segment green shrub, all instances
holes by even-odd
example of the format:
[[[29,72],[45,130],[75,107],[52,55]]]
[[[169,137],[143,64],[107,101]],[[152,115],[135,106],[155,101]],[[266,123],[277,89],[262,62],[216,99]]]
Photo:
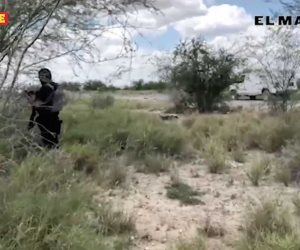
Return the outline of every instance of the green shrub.
[[[293,202],[295,209],[295,214],[298,216],[300,216],[300,197],[299,193],[295,195],[292,201],[293,201]]]
[[[239,163],[243,163],[245,162],[245,158],[246,158],[245,152],[242,146],[239,147],[233,150],[231,154],[232,154],[232,156],[233,160]]]
[[[43,156],[43,155],[27,157],[25,161],[12,172],[9,178],[4,179],[0,178],[0,244],[3,249],[13,250],[22,249],[89,249],[94,250],[98,249],[109,250],[114,250],[115,240],[106,236],[110,235],[119,240],[119,235],[127,234],[134,229],[134,225],[128,217],[121,213],[107,209],[100,208],[93,200],[93,192],[85,182],[82,175],[73,172],[73,167],[72,160],[62,154],[56,152]]]
[[[73,125],[70,129],[65,131],[64,140],[65,144],[72,144],[76,143],[85,144],[90,142],[98,146],[99,150],[103,151],[103,149],[107,148],[106,152],[110,150],[110,145],[113,144],[118,145],[118,135],[121,130],[126,130],[133,122],[132,115],[128,112],[118,109],[113,108],[109,110],[103,110],[92,113],[87,111],[83,111],[78,113],[77,120],[77,124]],[[69,114],[66,115],[66,120],[70,119],[69,118]]]
[[[215,224],[211,222],[211,218],[209,217],[208,217],[206,219],[204,228],[201,230],[208,238],[223,237],[225,235],[225,231],[223,227],[219,224]]]
[[[124,187],[126,183],[127,179],[127,173],[128,169],[127,169],[126,165],[123,164],[123,159],[119,158],[121,159],[115,158],[117,159],[108,159],[100,163],[100,167],[97,174],[98,180],[98,184],[104,187],[111,188],[118,186]]]
[[[180,182],[175,182],[177,183],[171,183],[173,184],[168,187],[167,188],[167,197],[171,199],[175,199],[179,200],[182,204],[189,205],[196,205],[201,204],[201,201],[195,197],[200,194],[198,192],[193,190],[190,186],[184,183]]]
[[[179,114],[183,113],[189,109],[189,104],[193,103],[192,102],[192,97],[184,91],[180,90],[175,90],[170,94],[170,98],[174,107],[168,109],[170,110],[166,111],[170,113],[175,113]]]
[[[142,172],[147,173],[158,174],[164,172],[168,172],[172,163],[170,159],[162,155],[158,154],[149,154],[147,155],[146,155],[143,161],[143,164],[141,161],[141,165],[142,165],[138,170]]]
[[[211,139],[213,140],[208,141],[208,142],[205,149],[205,156],[208,166],[210,174],[211,173],[216,174],[222,174],[227,167],[226,160],[226,152],[222,144],[219,140]]]
[[[91,174],[97,171],[100,159],[99,155],[100,155],[99,149],[94,145],[92,144],[88,144],[82,145],[78,144],[75,144],[71,145],[66,145],[63,150],[71,155],[74,162],[74,170],[86,172],[87,174]]]
[[[242,137],[240,132],[239,134],[239,129],[238,124],[234,124],[230,121],[226,121],[224,125],[220,128],[219,133],[217,136],[221,141],[228,152],[231,152],[237,150],[241,144]]]
[[[289,167],[283,162],[281,162],[281,161],[277,163],[275,170],[275,177],[276,181],[283,183],[286,187],[288,186],[291,180],[291,171]]]
[[[262,127],[265,128],[265,133],[262,133],[262,137],[260,142],[261,144],[261,148],[266,151],[272,153],[280,150],[286,145],[287,141],[293,137],[293,132],[288,124],[283,123],[285,122],[270,120],[271,121],[266,120],[266,121],[262,123]]]
[[[117,211],[113,209],[111,205],[102,205],[97,211],[95,214],[95,218],[94,225],[98,232],[99,232],[103,235],[108,236],[127,234],[134,232],[135,232],[135,227],[134,222],[130,216],[124,214],[123,212]]]
[[[284,117],[280,116],[270,117],[272,116],[264,117],[256,127],[252,126],[248,134],[248,145],[252,148],[259,148],[267,152],[272,153],[279,151],[287,144],[287,142],[293,138],[297,132],[294,127],[295,125],[291,123],[287,123]]]
[[[118,100],[115,105],[116,107],[127,110],[150,110],[148,111],[157,110],[164,110],[168,108],[169,107],[169,103],[161,101],[145,100],[139,101],[141,100]]]
[[[204,150],[206,146],[207,139],[216,139],[223,144],[225,151],[232,152],[240,148],[240,147],[245,148],[251,144],[255,144],[249,139],[253,140],[252,135],[250,138],[249,134],[251,131],[252,127],[256,127],[257,121],[252,116],[252,115],[241,113],[239,114],[232,114],[227,116],[215,115],[202,115],[198,118],[192,117],[188,119],[183,121],[183,125],[189,129],[190,139],[195,147],[200,150]]]
[[[267,234],[264,239],[263,241],[253,242],[244,241],[235,249],[240,250],[291,250],[298,250],[300,247],[300,242],[297,236],[293,235],[279,236],[275,233],[273,234]]]
[[[165,124],[160,121],[158,122],[153,121],[146,119],[142,122],[137,122],[135,126],[132,127],[132,134],[133,150],[139,154],[137,155],[143,156],[147,153],[159,153],[171,156],[179,155],[184,155],[185,153],[187,142],[186,143],[185,132],[178,125],[174,124]]]
[[[294,144],[290,144],[285,148],[285,152],[284,152],[287,159],[287,163],[286,166],[289,170],[291,175],[291,181],[294,181],[299,182],[300,180],[300,145],[297,143],[292,143]]]
[[[277,204],[273,202],[268,201],[263,203],[257,208],[249,213],[246,221],[244,233],[242,238],[237,246],[237,249],[242,250],[249,250],[256,249],[254,250],[275,249],[292,249],[294,250],[299,249],[300,244],[299,239],[296,234],[293,225],[291,224],[291,220],[290,216],[285,209],[280,208]]]
[[[80,143],[80,144],[91,143],[98,145],[100,152],[104,153],[115,152],[122,148],[131,152],[135,152],[138,156],[142,157],[148,153],[159,153],[169,155],[184,155],[186,150],[187,140],[185,131],[178,124],[164,124],[159,118],[148,114],[134,113],[116,108],[112,108],[109,110],[103,110],[93,113],[95,114],[84,113],[78,117],[79,122],[67,131],[63,139],[65,143],[69,144]]]
[[[251,167],[247,174],[248,177],[254,186],[259,186],[259,182],[263,176],[267,174],[270,170],[270,160],[267,158],[262,158],[264,159],[260,159],[254,162]]]
[[[25,159],[20,165],[12,171],[12,177],[10,181],[9,191],[13,190],[17,193],[23,191],[29,190],[34,193],[39,192],[55,191],[61,188],[63,189],[77,181],[76,178],[72,178],[73,174],[73,167],[72,162],[70,158],[62,154],[56,154],[55,158],[51,159],[51,157],[54,157],[54,153],[45,156],[41,155],[34,155]]]
[[[263,235],[266,234],[276,233],[280,236],[284,236],[287,234],[292,234],[293,230],[288,214],[278,206],[275,202],[268,201],[263,203],[255,210],[251,214],[251,211],[248,218],[248,222],[246,225],[246,233],[248,238],[258,240],[262,240]]]
[[[196,116],[190,116],[192,117],[185,118],[182,122],[183,126],[188,129],[191,129],[192,128],[196,121]]]
[[[101,95],[96,95],[92,97],[91,103],[91,107],[94,109],[106,109],[113,106],[115,102],[115,101],[114,97],[109,95],[105,96]]]
[[[174,52],[174,56],[176,59],[170,69],[172,76],[172,81],[176,83],[176,88],[182,90],[190,95],[197,106],[198,112],[212,112],[215,105],[221,101],[223,92],[229,87],[233,79],[230,79],[234,69],[239,63],[235,56],[230,55],[223,51],[213,51],[207,48],[203,41],[200,39],[194,39],[181,42],[176,48]]]

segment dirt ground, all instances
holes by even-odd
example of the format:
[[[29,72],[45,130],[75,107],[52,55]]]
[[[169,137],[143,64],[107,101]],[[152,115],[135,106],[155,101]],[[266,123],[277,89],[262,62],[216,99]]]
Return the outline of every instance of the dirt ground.
[[[203,229],[208,226],[224,231],[224,235],[207,237],[208,250],[229,250],[233,248],[243,229],[245,213],[262,200],[276,198],[287,204],[291,203],[293,195],[298,191],[297,187],[286,187],[275,182],[273,176],[268,176],[263,179],[259,187],[254,187],[247,176],[247,171],[253,161],[264,153],[257,151],[249,151],[247,155],[246,163],[242,164],[231,161],[227,172],[223,174],[210,174],[204,161],[200,158],[191,162],[174,162],[174,167],[177,171],[181,181],[187,184],[200,193],[198,197],[201,201],[201,205],[182,205],[179,201],[166,198],[166,188],[171,182],[171,173],[160,174],[160,176],[138,173],[132,168],[129,174],[127,189],[113,190],[99,194],[99,198],[111,201],[117,209],[121,209],[133,217],[135,221],[137,232],[132,238],[134,250],[169,250],[170,245],[181,239],[186,240],[192,239],[196,234],[198,229]],[[133,100],[147,100],[168,101],[166,96],[158,94],[153,95],[123,96],[115,96],[119,98]],[[259,101],[232,101],[231,105],[237,106],[241,105],[251,110],[255,108],[260,109],[263,103]]]
[[[142,101],[153,101],[169,103],[170,102],[170,98],[169,96],[165,94],[153,93],[149,94],[143,93],[144,94],[126,95],[122,95],[118,94],[114,95],[117,99],[129,100]],[[262,110],[266,108],[266,105],[264,101],[260,100],[251,101],[246,99],[242,100],[233,100],[228,102],[228,104],[232,107],[237,107],[241,106],[243,109],[256,110]]]
[[[249,152],[247,158],[247,164],[239,164],[234,162],[230,162],[230,167],[227,173],[218,175],[209,174],[206,166],[202,160],[200,159],[190,163],[174,163],[178,171],[180,179],[185,183],[188,184],[201,194],[198,198],[202,201],[200,205],[181,205],[180,201],[168,199],[166,195],[166,187],[170,182],[170,173],[162,174],[160,176],[138,173],[131,171],[126,190],[111,190],[101,195],[101,198],[105,198],[112,202],[117,208],[122,210],[134,217],[137,230],[137,235],[131,237],[135,246],[134,250],[148,249],[151,250],[166,250],[172,244],[178,240],[182,239],[186,240],[191,239],[196,235],[198,229],[203,229],[207,223],[214,228],[220,229],[225,232],[223,236],[214,236],[208,239],[208,249],[213,250],[233,249],[234,243],[238,239],[243,228],[243,219],[246,212],[255,204],[261,200],[275,198],[287,202],[291,201],[293,196],[297,191],[297,187],[283,187],[283,185],[275,183],[271,176],[264,179],[259,187],[254,187],[247,177],[246,172],[252,160],[256,159],[261,152]]]
[[[117,93],[113,93],[113,95],[116,99],[125,100],[129,100],[143,102],[143,101],[148,102],[158,102],[167,104],[170,103],[170,96],[166,94],[161,93],[145,92],[137,93],[139,92],[133,93],[121,93],[115,92]],[[250,110],[254,111],[254,110],[258,111],[265,110],[267,107],[266,102],[263,101],[259,99],[257,100],[250,100],[246,98],[244,99],[228,101],[229,106],[233,108],[242,107],[243,110]],[[76,94],[78,97],[83,98],[89,98],[91,94],[89,93],[82,93],[80,94]],[[300,107],[300,103],[296,106]]]

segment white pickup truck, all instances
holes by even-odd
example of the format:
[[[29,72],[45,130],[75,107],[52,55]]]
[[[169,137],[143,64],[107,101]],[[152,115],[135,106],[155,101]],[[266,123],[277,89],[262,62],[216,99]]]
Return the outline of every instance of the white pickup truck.
[[[258,97],[262,97],[266,101],[270,95],[270,94],[275,95],[281,94],[280,93],[280,88],[277,87],[270,84],[268,84],[260,77],[259,76],[250,74],[245,76],[243,81],[240,83],[236,83],[230,86],[230,92],[233,99],[239,99],[239,97],[248,97],[252,100],[254,100]],[[297,91],[298,89],[299,79],[293,81],[289,84],[288,89],[290,91]]]

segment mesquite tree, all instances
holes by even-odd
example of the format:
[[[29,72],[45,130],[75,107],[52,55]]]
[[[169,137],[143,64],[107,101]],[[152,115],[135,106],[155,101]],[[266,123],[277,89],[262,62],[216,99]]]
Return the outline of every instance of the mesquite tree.
[[[220,100],[222,92],[237,80],[237,74],[234,73],[235,68],[239,65],[240,61],[231,54],[222,49],[216,51],[210,48],[200,39],[194,39],[181,42],[174,51],[174,65],[172,72],[173,83],[175,83],[177,87],[183,90],[192,96],[198,108],[199,112],[209,112],[213,111],[214,107]]]
[[[134,52],[135,47],[131,35],[136,28],[128,23],[128,13],[133,14],[141,9],[146,9],[150,11],[157,11],[150,0],[0,0],[0,11],[9,11],[9,26],[0,26],[0,103],[3,107],[0,116],[0,146],[5,145],[13,160],[16,150],[23,149],[27,152],[27,146],[31,143],[25,130],[28,118],[26,113],[29,109],[26,100],[19,95],[14,95],[17,84],[22,84],[20,76],[34,74],[36,77],[38,68],[43,67],[45,62],[62,57],[69,59],[64,67],[72,67],[73,65],[92,64],[114,60]],[[119,54],[114,54],[110,57],[103,55],[103,51],[109,43],[104,40],[113,33],[117,34],[120,39],[122,46]],[[99,48],[99,43],[104,49]]]
[[[10,94],[15,87],[18,77],[20,73],[28,75],[33,72],[36,72],[36,68],[47,61],[60,57],[66,56],[70,59],[75,60],[69,65],[80,64],[80,62],[91,63],[96,63],[114,59],[103,57],[99,48],[96,40],[102,37],[105,32],[110,31],[114,31],[123,37],[123,48],[119,55],[113,57],[118,58],[134,50],[134,44],[130,37],[130,32],[135,28],[127,22],[127,13],[131,13],[137,11],[142,8],[146,8],[150,10],[156,10],[153,4],[148,0],[126,0],[122,1],[118,0],[26,0],[22,1],[14,0],[3,0],[1,10],[8,11],[10,16],[9,25],[0,27],[0,91],[4,92],[2,87],[6,86],[7,96],[6,101],[8,101]]]
[[[258,39],[257,37],[252,36],[248,36],[244,49],[245,56],[252,62],[252,68],[265,80],[265,84],[271,89],[276,89],[276,96],[271,96],[270,101],[271,107],[277,109],[277,111],[287,111],[292,92],[290,90],[290,86],[297,81],[296,75],[300,68],[300,47],[299,33],[297,30],[290,27],[283,27],[275,26],[268,29],[262,37]]]

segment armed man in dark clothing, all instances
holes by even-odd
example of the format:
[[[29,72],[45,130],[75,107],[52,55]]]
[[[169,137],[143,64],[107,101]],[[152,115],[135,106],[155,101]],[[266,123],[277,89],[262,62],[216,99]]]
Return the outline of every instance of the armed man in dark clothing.
[[[61,124],[62,122],[59,118],[59,111],[54,112],[52,108],[54,103],[54,93],[57,89],[58,85],[52,81],[52,75],[50,69],[43,68],[38,72],[40,81],[42,85],[40,89],[35,93],[33,102],[32,103],[32,112],[30,121],[28,127],[30,130],[36,123],[39,127],[41,134],[43,147],[52,148],[58,147],[59,140],[59,136],[61,131]],[[38,114],[37,118],[34,117]]]

